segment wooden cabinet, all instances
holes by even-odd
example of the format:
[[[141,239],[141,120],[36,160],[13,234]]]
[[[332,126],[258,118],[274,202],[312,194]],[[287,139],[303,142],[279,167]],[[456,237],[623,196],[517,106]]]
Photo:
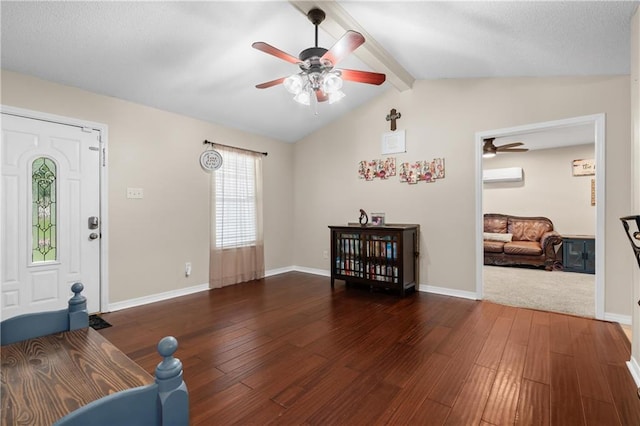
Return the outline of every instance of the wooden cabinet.
[[[331,285],[333,289],[336,278],[351,283],[365,284],[374,287],[398,289],[402,297],[407,290],[416,287],[418,280],[419,225],[409,224],[391,224],[386,226],[362,226],[358,225],[338,226],[329,226],[331,234]]]
[[[576,272],[595,274],[595,238],[592,236],[563,236],[562,252],[563,256],[563,271]]]

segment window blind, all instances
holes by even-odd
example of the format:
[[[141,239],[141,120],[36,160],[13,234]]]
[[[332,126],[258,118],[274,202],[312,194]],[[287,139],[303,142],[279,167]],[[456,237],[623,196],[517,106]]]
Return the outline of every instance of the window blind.
[[[255,156],[236,152],[225,152],[222,167],[216,171],[216,248],[227,248],[256,245],[256,197],[255,174]]]

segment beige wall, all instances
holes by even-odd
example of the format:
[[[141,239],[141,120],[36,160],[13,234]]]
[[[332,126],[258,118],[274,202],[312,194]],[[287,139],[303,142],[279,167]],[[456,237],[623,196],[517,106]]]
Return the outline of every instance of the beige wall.
[[[3,70],[0,103],[6,105],[102,123],[108,125],[109,281],[111,303],[162,293],[207,283],[209,259],[209,177],[200,167],[198,161],[205,139],[240,147],[269,152],[263,163],[264,194],[265,263],[267,269],[285,268],[292,264],[292,175],[293,145],[171,113],[9,72]],[[144,199],[134,200],[126,198],[126,187],[144,188]],[[192,262],[193,272],[187,279],[184,275],[185,261]]]
[[[493,158],[483,159],[483,169],[492,169],[515,167],[522,167],[524,178],[522,182],[500,182],[483,184],[483,212],[488,213],[499,213],[523,216],[546,216],[553,222],[555,230],[564,235],[574,234],[595,235],[596,227],[596,209],[591,204],[591,181],[596,176],[572,176],[572,161],[578,159],[595,159],[594,144],[583,145],[552,149],[534,150],[523,153],[500,154]]]
[[[328,225],[358,220],[358,209],[386,212],[388,222],[421,224],[421,284],[447,288],[452,291],[475,292],[475,246],[471,239],[475,232],[475,132],[606,112],[606,240],[605,313],[631,316],[631,256],[620,253],[629,251],[618,218],[631,210],[630,76],[605,77],[482,79],[418,81],[411,90],[402,93],[391,89],[380,97],[295,144],[291,145],[170,113],[4,71],[2,75],[1,104],[104,123],[109,126],[110,303],[207,283],[208,259],[208,179],[196,163],[205,139],[270,152],[265,161],[265,237],[267,270],[296,266],[329,270],[329,260],[323,258],[323,251],[329,249]],[[384,118],[392,107],[403,113],[397,125],[407,131],[407,152],[396,155],[398,162],[445,157],[447,178],[430,184],[406,185],[395,179],[368,182],[357,178],[358,161],[380,158],[380,135],[390,129]],[[144,200],[126,200],[126,187],[144,187]],[[193,275],[186,279],[183,274],[184,261],[193,262]]]
[[[417,81],[412,90],[401,93],[391,89],[382,96],[295,144],[294,189],[294,259],[296,265],[329,270],[329,261],[322,258],[322,251],[329,248],[328,224],[345,224],[358,218],[358,209],[386,212],[388,222],[421,224],[420,284],[442,287],[455,291],[475,293],[475,182],[476,177],[474,135],[478,132],[606,112],[606,240],[605,313],[631,316],[630,258],[619,253],[627,249],[618,218],[630,210],[630,125],[629,76],[607,77],[478,79]],[[435,183],[410,185],[399,183],[397,179],[366,181],[357,178],[357,165],[360,160],[380,158],[380,135],[390,129],[385,117],[392,107],[401,112],[398,128],[407,130],[407,152],[396,156],[398,162],[444,157],[446,161],[446,178]]]

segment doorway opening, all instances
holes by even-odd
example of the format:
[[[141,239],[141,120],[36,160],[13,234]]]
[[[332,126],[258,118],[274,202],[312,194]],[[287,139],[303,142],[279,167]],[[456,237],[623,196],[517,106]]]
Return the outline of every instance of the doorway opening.
[[[596,257],[595,264],[595,319],[604,319],[604,284],[605,268],[604,264],[605,182],[604,164],[605,156],[605,114],[596,114],[592,115],[506,128],[477,132],[475,141],[476,147],[476,291],[478,299],[484,299],[484,282],[483,273],[484,261],[483,238],[483,152],[482,148],[484,140],[488,138],[511,138],[516,139],[534,133],[558,131],[579,126],[591,126],[593,133],[595,160],[597,166],[594,183],[597,200],[595,204],[595,251]],[[570,174],[571,164],[567,164],[567,169]]]

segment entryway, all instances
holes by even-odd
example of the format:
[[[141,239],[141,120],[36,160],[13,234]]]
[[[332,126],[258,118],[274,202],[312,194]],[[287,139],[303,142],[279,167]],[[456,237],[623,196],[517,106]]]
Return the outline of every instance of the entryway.
[[[90,313],[101,311],[104,295],[102,262],[105,257],[103,236],[106,206],[101,186],[104,175],[105,134],[107,126],[3,106],[0,160],[2,187],[0,234],[3,255],[0,259],[2,307],[2,320],[25,313],[60,309],[65,308],[71,295],[70,287],[75,282],[82,282]]]
[[[477,293],[479,298],[483,298],[485,294],[483,275],[484,266],[483,257],[483,190],[482,175],[483,165],[482,150],[483,140],[492,137],[516,140],[528,134],[550,132],[556,132],[579,127],[591,129],[595,141],[594,148],[597,171],[595,176],[591,176],[594,180],[595,192],[600,200],[604,200],[604,113],[595,115],[578,117],[567,119],[482,132],[476,133],[477,177],[476,193],[477,241]],[[596,256],[595,295],[591,311],[595,311],[595,318],[604,319],[604,263],[603,259],[604,241],[604,202],[598,202],[592,207],[595,211],[595,226]],[[571,173],[571,161],[567,161],[567,173]],[[566,273],[554,271],[549,273],[565,274]],[[584,194],[588,196],[589,184]],[[496,213],[513,213],[511,212],[492,212]],[[503,154],[507,156],[516,154]],[[575,274],[567,272],[566,274]],[[543,273],[547,271],[539,271]]]

